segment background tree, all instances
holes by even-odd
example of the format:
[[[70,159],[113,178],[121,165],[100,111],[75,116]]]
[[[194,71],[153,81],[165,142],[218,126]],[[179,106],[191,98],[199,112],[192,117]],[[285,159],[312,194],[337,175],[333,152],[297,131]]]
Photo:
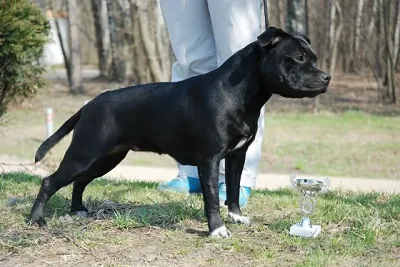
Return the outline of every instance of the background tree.
[[[48,40],[48,36],[50,28],[49,24],[40,8],[28,0],[14,0],[12,5],[8,0],[0,0],[0,117],[5,113],[8,103],[32,96],[38,89],[44,85],[44,81],[41,76],[44,71],[40,61],[43,51],[45,45]]]
[[[77,0],[67,0],[68,23],[68,27],[69,47],[69,64],[70,72],[69,81],[69,85],[71,93],[75,94],[79,94],[83,93],[82,78],[81,60],[81,56],[80,33],[78,23],[79,25],[79,9],[77,4]]]
[[[290,32],[301,32],[307,34],[306,20],[306,1],[304,0],[287,0],[287,8],[286,25],[287,23],[286,29]]]
[[[318,64],[320,68],[332,73],[334,82],[335,76],[344,73],[350,75],[375,77],[377,101],[385,103],[393,102],[397,95],[400,63],[399,43],[400,39],[399,26],[399,0],[286,0],[286,1],[269,1],[270,25],[279,27],[291,32],[299,31],[309,35],[314,49],[319,56]],[[91,23],[78,23],[80,32],[81,50],[86,52],[81,53],[82,64],[97,65],[101,76],[107,76],[110,80],[121,84],[144,83],[169,80],[171,64],[174,60],[170,47],[168,36],[157,0],[92,0],[90,1],[77,1],[79,11],[77,20]],[[60,9],[64,9],[62,3],[70,0],[52,0],[60,4]]]
[[[51,12],[51,15],[53,19],[64,60],[64,66],[66,71],[69,90],[73,94],[79,94],[83,93],[82,76],[81,56],[80,33],[79,23],[80,19],[78,2],[75,0],[55,1],[57,0],[48,0],[48,6]],[[67,18],[68,24],[68,29],[67,40],[64,39],[62,35],[62,30],[59,19],[62,18],[55,14],[62,14]],[[65,9],[65,13],[61,12]]]
[[[98,58],[98,65],[101,77],[107,77],[110,65],[109,55],[110,45],[110,35],[108,21],[107,3],[106,0],[91,0],[91,4],[96,38],[96,43]]]

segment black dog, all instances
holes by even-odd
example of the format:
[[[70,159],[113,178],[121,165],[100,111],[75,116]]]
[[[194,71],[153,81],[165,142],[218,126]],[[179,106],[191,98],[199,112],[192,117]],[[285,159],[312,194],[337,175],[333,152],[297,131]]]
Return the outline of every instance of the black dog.
[[[240,179],[245,159],[245,154],[257,131],[257,121],[262,107],[273,94],[291,98],[313,97],[326,91],[331,76],[315,68],[316,57],[307,38],[301,35],[291,35],[281,30],[271,27],[255,41],[236,53],[215,71],[179,82],[171,83],[158,83],[134,86],[103,93],[95,98],[64,123],[57,131],[40,146],[36,154],[35,161],[40,161],[57,142],[74,129],[72,141],[57,171],[43,180],[40,190],[31,212],[29,222],[44,225],[43,208],[50,197],[61,188],[74,182],[72,197],[71,212],[88,211],[82,203],[82,195],[85,188],[92,180],[107,173],[123,160],[129,151],[148,151],[169,155],[182,164],[198,166],[210,234],[215,237],[229,237],[230,233],[225,227],[220,215],[220,206],[218,196],[218,176],[219,162],[225,158],[226,164],[227,205],[230,217],[234,222],[248,224],[251,220],[241,215],[239,204],[239,195]]]

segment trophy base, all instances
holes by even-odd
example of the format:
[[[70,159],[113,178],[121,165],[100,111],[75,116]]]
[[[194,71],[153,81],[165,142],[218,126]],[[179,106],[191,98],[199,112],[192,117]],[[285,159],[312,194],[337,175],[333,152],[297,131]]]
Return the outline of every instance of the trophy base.
[[[312,225],[309,227],[302,227],[300,223],[298,223],[290,227],[290,235],[298,236],[303,237],[309,238],[312,237],[314,238],[318,236],[318,235],[321,231],[321,226],[317,225]]]

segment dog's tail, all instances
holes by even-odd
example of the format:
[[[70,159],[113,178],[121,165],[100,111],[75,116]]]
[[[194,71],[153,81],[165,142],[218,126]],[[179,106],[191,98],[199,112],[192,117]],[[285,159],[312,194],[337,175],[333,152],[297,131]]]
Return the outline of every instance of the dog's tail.
[[[75,126],[81,117],[82,109],[80,109],[80,110],[67,120],[56,132],[42,143],[38,149],[35,156],[35,163],[36,163],[42,159],[52,147],[58,143],[62,138],[72,131]]]

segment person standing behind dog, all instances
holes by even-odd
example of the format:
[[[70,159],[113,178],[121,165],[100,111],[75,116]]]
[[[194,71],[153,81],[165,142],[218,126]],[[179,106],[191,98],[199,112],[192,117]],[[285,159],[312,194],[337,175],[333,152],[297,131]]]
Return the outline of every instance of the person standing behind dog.
[[[262,0],[160,0],[161,10],[166,23],[173,51],[177,60],[172,66],[172,82],[180,81],[198,75],[207,73],[217,68],[236,52],[257,39],[261,32],[261,25],[260,21]],[[242,207],[246,206],[252,188],[255,184],[258,173],[264,129],[264,108],[263,106],[258,123],[258,129],[255,139],[248,149],[241,179],[241,184],[239,202]],[[158,189],[186,193],[201,193],[201,187],[196,166],[182,165],[178,163],[179,171],[177,177],[168,182],[159,185]],[[224,159],[220,164],[219,187],[219,194],[220,202],[224,203],[226,199],[225,170]]]

